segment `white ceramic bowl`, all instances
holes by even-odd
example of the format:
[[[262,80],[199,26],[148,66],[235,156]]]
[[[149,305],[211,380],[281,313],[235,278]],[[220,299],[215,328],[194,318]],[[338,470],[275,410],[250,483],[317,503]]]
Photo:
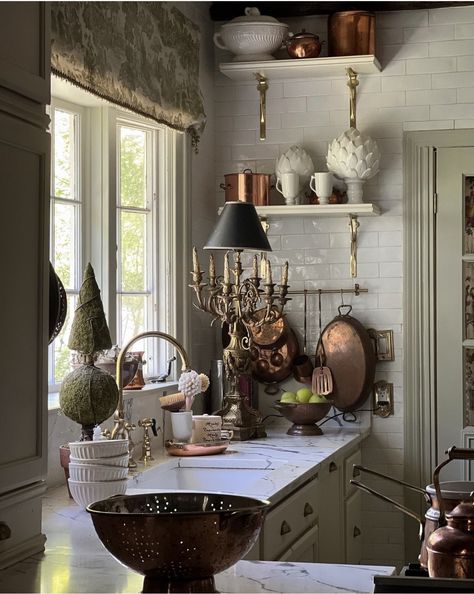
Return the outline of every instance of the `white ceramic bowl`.
[[[128,452],[128,447],[129,443],[127,439],[114,439],[110,440],[107,439],[103,440],[93,441],[71,442],[69,445],[72,457],[86,459],[108,458],[124,454]]]
[[[127,478],[128,471],[128,467],[99,465],[92,465],[69,463],[69,471],[71,480],[83,482],[97,482],[122,480]]]
[[[71,455],[70,458],[70,463],[92,465],[104,465],[111,466],[128,467],[129,456],[128,452],[128,453],[117,456],[105,458],[92,458],[88,459],[78,458]]]
[[[103,482],[81,482],[68,479],[69,488],[74,501],[83,507],[86,507],[93,502],[108,498],[114,495],[120,495],[125,494],[127,487],[127,479]]]
[[[219,48],[228,50],[235,54],[233,61],[260,61],[273,60],[274,58],[271,54],[280,48],[288,33],[288,26],[274,18],[261,15],[257,8],[248,7],[244,10],[246,16],[238,17],[223,25],[220,32],[214,34],[214,42]]]

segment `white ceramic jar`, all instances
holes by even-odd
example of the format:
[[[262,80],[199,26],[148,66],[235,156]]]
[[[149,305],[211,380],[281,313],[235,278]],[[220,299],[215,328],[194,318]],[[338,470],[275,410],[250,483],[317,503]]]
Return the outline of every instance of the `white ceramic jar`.
[[[272,17],[261,15],[258,8],[249,7],[245,8],[245,16],[235,18],[222,26],[220,32],[214,34],[214,42],[219,48],[227,50],[235,54],[233,61],[259,61],[274,60],[272,53],[279,49],[288,34],[288,26]]]

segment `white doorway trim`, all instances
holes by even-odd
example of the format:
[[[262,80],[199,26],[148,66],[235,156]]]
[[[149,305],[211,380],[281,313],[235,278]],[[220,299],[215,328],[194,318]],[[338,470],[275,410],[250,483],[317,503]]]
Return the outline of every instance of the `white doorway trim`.
[[[405,481],[423,487],[432,481],[431,477],[436,460],[436,380],[434,364],[436,359],[435,312],[435,211],[436,149],[443,147],[463,147],[474,146],[474,130],[411,131],[404,135],[404,340],[404,421]],[[407,561],[415,561],[421,544],[412,536],[416,533],[411,519],[407,519],[405,533],[405,555]],[[405,499],[407,506],[417,511],[423,516],[425,507],[420,497],[407,491]]]

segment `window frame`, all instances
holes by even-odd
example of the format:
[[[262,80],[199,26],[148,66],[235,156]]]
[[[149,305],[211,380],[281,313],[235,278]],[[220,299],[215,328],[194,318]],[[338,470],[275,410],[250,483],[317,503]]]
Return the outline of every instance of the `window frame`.
[[[190,217],[188,211],[189,191],[189,156],[191,149],[187,135],[125,110],[98,102],[94,105],[67,102],[55,97],[52,101],[52,106],[77,110],[82,113],[81,137],[83,216],[82,234],[83,242],[81,271],[85,262],[90,261],[94,267],[111,333],[112,342],[117,344],[117,278],[118,194],[117,123],[148,129],[153,132],[153,161],[152,165],[153,197],[151,205],[152,215],[152,236],[156,246],[153,250],[151,264],[155,281],[152,286],[153,302],[153,325],[145,330],[158,330],[171,334],[186,345],[190,334],[188,308],[190,302],[187,288]],[[155,369],[145,370],[147,375],[155,375],[163,370],[169,357],[175,353],[171,345],[162,341],[149,340],[146,348],[154,350]],[[175,380],[181,367],[179,363],[173,369],[171,379]],[[60,386],[49,384],[49,392],[57,391]],[[102,199],[95,199],[99,193]]]

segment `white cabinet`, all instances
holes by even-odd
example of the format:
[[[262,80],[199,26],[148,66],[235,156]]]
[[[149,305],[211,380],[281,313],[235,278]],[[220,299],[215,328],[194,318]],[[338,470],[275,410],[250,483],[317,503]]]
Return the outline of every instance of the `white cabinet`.
[[[361,525],[362,515],[361,509],[362,497],[362,493],[358,491],[351,495],[345,503],[345,555],[345,562],[351,564],[360,564],[362,557],[362,529]]]
[[[341,493],[342,480],[341,473],[342,464],[339,459],[331,459],[326,460],[319,471],[321,487],[319,517],[319,561],[326,563],[339,563],[344,562],[343,529],[343,523],[344,511]]]
[[[2,232],[0,236],[0,251],[2,255],[2,299],[1,316],[2,338],[0,349],[2,388],[2,422],[0,437],[0,569],[43,549],[44,537],[41,533],[41,497],[44,492],[47,454],[47,367],[49,183],[50,144],[44,104],[49,101],[49,52],[48,3],[33,2],[0,4],[0,176],[2,186]]]

